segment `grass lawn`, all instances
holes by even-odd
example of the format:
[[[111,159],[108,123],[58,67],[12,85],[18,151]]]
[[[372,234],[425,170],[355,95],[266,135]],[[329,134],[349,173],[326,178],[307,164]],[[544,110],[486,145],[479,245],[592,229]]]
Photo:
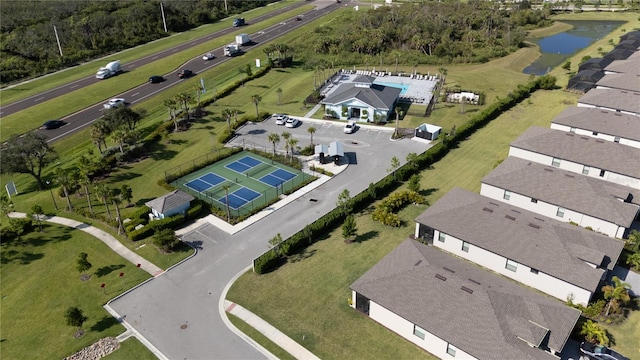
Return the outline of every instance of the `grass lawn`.
[[[0,311],[2,322],[0,351],[5,359],[63,358],[93,343],[101,338],[121,334],[125,329],[101,306],[110,299],[150,277],[150,275],[124,260],[98,240],[83,232],[71,228],[45,223],[44,234],[36,231],[23,236],[21,240],[1,244],[2,305]],[[78,339],[74,338],[75,328],[67,325],[64,315],[67,307],[78,306],[88,318],[82,328],[87,332]],[[92,267],[87,273],[91,275],[90,280],[82,281],[76,268],[78,253],[86,252]],[[107,284],[104,290],[99,287],[103,283]],[[125,275],[119,278],[121,271]]]
[[[102,358],[106,360],[128,360],[132,359],[141,360],[157,360],[157,357],[142,344],[136,337],[131,337],[121,343],[119,349],[108,355]]]
[[[632,360],[640,360],[640,311],[635,311],[630,313],[629,317],[620,325],[608,325],[601,323],[609,333],[611,339],[613,339],[613,347],[615,349]]]
[[[284,360],[292,360],[297,359],[274,343],[261,333],[251,326],[236,316],[232,314],[226,313],[227,316],[233,325],[237,327],[241,331],[250,337],[258,342],[266,349],[274,355],[279,359]]]

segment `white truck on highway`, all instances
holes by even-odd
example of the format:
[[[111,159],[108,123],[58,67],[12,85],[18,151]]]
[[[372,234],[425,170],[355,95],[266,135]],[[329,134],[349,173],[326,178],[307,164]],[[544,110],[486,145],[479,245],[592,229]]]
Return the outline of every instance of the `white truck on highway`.
[[[122,72],[122,70],[121,65],[119,60],[115,61],[113,61],[108,63],[105,67],[100,67],[96,74],[96,78],[99,79],[105,79],[118,74]]]
[[[230,57],[234,56],[240,53],[240,46],[239,46],[236,44],[228,44],[224,49],[224,55]]]
[[[251,41],[248,34],[244,33],[242,34],[236,35],[236,45],[241,46],[250,43]]]

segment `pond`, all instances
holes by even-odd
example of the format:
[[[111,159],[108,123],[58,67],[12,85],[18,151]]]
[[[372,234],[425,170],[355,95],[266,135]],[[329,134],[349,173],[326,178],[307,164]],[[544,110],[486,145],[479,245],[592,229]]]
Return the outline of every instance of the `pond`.
[[[540,39],[530,40],[540,47],[541,56],[523,70],[523,73],[528,74],[543,75],[549,72],[553,68],[562,64],[566,59],[590,45],[597,40],[602,38],[624,23],[620,21],[578,21],[562,21],[574,27],[564,32]]]

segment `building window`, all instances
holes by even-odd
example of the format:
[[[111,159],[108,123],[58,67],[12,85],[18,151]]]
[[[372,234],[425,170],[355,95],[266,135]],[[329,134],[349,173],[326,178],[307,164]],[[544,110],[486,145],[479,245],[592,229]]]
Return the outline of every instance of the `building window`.
[[[599,175],[600,177],[604,177],[605,173],[605,170],[601,170]]]
[[[615,143],[619,143],[620,141],[620,137],[614,137],[614,141]]]
[[[537,203],[539,201],[537,199],[533,198],[531,198],[531,202],[533,203]]]
[[[582,174],[587,175],[589,174],[590,168],[589,166],[584,165],[583,167]]]
[[[565,211],[565,209],[561,207],[558,207],[557,211],[556,216],[563,218]]]
[[[511,192],[507,190],[505,190],[503,195],[503,199],[507,200],[511,200],[510,199]]]
[[[462,251],[467,252],[469,252],[469,243],[465,241],[463,241],[462,244]]]
[[[439,241],[444,243],[445,241],[445,236],[446,236],[443,232],[439,232],[439,236],[438,239]]]
[[[414,327],[413,334],[423,340],[425,339],[425,335],[426,331],[420,327],[414,324]]]
[[[552,161],[552,166],[557,167],[561,166],[560,165],[560,159],[556,158],[553,158]]]
[[[455,357],[456,353],[456,352],[458,349],[452,345],[451,344],[447,344],[447,354],[451,355],[451,356]]]
[[[575,127],[571,127],[569,131],[572,133],[575,133],[576,132],[576,128]]]
[[[537,269],[533,268],[532,268],[531,267],[530,272],[534,274],[538,274],[539,272]]]
[[[507,259],[506,264],[506,269],[510,270],[511,271],[516,272],[518,263],[509,259]]]

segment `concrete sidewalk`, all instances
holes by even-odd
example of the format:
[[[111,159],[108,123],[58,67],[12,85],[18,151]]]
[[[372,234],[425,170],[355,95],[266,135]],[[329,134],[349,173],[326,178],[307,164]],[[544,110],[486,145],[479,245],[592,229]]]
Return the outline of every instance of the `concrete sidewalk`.
[[[250,311],[235,303],[225,300],[224,305],[225,311],[238,317],[275,343],[297,359],[309,359],[318,360],[320,359],[311,352],[277,329]]]
[[[53,223],[78,229],[91,235],[102,241],[104,243],[115,252],[133,264],[140,264],[141,268],[153,276],[156,277],[164,272],[163,270],[137,254],[124,246],[113,236],[102,230],[90,225],[70,219],[57,216],[48,217],[46,215],[42,220]],[[16,212],[13,212],[8,215],[14,218],[25,218],[28,214]]]

